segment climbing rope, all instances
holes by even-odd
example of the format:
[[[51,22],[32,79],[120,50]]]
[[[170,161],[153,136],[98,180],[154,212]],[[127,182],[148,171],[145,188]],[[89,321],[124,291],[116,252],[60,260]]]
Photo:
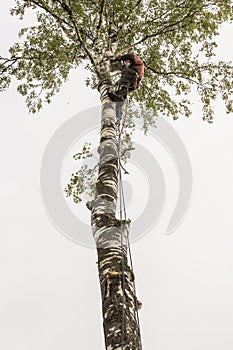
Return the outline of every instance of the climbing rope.
[[[124,244],[123,229],[124,231],[123,224],[122,205],[121,194],[120,195],[120,220],[121,226],[120,224],[121,236],[121,257],[122,267],[121,265],[122,271],[122,320],[121,339],[121,344],[122,350],[124,349],[124,345],[125,325],[125,276],[124,271],[125,273],[124,262]],[[121,170],[119,167],[119,185],[122,181],[122,179]],[[121,193],[121,189],[120,192]]]
[[[125,108],[126,106],[124,116],[122,121],[122,125],[120,130],[119,133],[119,138],[118,149],[120,153],[121,144],[121,140],[123,131],[125,127],[126,118],[128,110],[128,99],[126,99]],[[122,164],[120,157],[119,158],[119,162],[120,166],[123,170],[125,174],[129,174],[127,170],[126,170]],[[121,114],[122,109],[118,105],[118,113]],[[119,120],[121,119],[119,116]],[[120,124],[119,125],[120,127]]]
[[[119,186],[119,196],[120,214],[120,218],[121,226],[120,224],[121,234],[121,241],[122,263],[122,321],[121,344],[121,349],[124,350],[125,322],[125,275],[124,252],[124,236],[123,219],[126,225],[127,220],[125,200],[123,185],[122,178],[122,173],[121,169],[123,169],[125,173],[128,173],[122,165],[120,158],[120,154],[119,155],[119,168],[118,172]],[[136,319],[138,330],[140,350],[142,350],[142,344],[141,337],[140,326],[136,293],[136,286],[134,278],[133,280],[133,284],[135,301]],[[125,125],[127,113],[128,105],[128,100],[126,100],[126,107],[124,115],[122,122],[121,129],[119,122],[118,129],[119,134],[118,139],[118,153],[120,153],[121,145],[121,141],[122,135]],[[127,234],[127,242],[126,253],[128,247],[130,267],[134,276],[134,270],[133,265],[132,254],[130,244],[129,235]]]
[[[137,300],[136,295],[137,295],[135,279],[133,279],[133,284],[135,300],[136,319],[138,327],[139,338],[140,348],[142,350],[142,343],[141,338],[140,323],[138,309]],[[121,207],[123,206],[124,214],[124,220],[126,221],[127,219],[125,202],[124,191],[123,187],[121,171],[120,172],[120,180],[119,184],[120,190],[120,201],[124,205],[119,206]],[[132,255],[130,242],[129,237],[129,235],[127,235],[127,247],[128,247],[130,267],[133,274],[134,276],[134,271]]]

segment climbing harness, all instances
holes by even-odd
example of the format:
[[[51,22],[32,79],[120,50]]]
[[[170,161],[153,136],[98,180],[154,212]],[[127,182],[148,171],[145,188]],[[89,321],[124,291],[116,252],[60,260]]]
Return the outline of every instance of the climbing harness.
[[[121,344],[121,349],[124,350],[125,321],[125,272],[124,251],[124,232],[123,221],[126,226],[127,224],[127,220],[125,200],[123,185],[122,180],[122,173],[121,169],[126,173],[128,173],[122,165],[121,163],[120,156],[119,157],[118,179],[119,185],[119,198],[120,214],[120,218],[121,226],[120,224],[121,236],[121,241],[122,263],[122,321]],[[128,100],[126,100],[126,107],[124,115],[122,119],[122,124],[118,123],[118,153],[120,152],[121,146],[121,141],[122,135],[125,125],[128,107]],[[138,329],[139,341],[140,350],[142,350],[142,345],[139,318],[137,300],[136,295],[136,286],[134,278],[133,280],[133,284],[135,301],[136,319]],[[126,255],[127,253],[127,247],[128,249],[129,259],[129,263],[131,270],[134,276],[134,272],[132,256],[130,245],[129,235],[127,233],[126,248]],[[120,112],[118,109],[118,113]],[[122,113],[122,107],[121,110]]]

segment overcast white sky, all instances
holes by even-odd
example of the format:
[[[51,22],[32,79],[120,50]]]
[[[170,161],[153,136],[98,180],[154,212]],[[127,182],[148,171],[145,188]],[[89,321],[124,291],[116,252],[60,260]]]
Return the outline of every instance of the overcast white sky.
[[[1,110],[1,225],[0,248],[0,347],[5,350],[46,350],[103,349],[102,321],[95,251],[76,244],[61,235],[51,223],[44,210],[41,199],[39,177],[42,156],[48,141],[59,126],[78,112],[99,104],[98,94],[86,88],[84,84],[85,73],[80,69],[72,75],[70,80],[49,106],[36,116],[28,115],[23,98],[16,93],[14,85],[0,96]],[[213,126],[202,122],[198,104],[193,106],[194,115],[188,120],[182,119],[171,123],[184,142],[192,163],[194,182],[193,196],[189,211],[182,225],[170,237],[164,234],[176,199],[178,182],[176,173],[168,155],[161,150],[157,157],[166,178],[167,198],[165,209],[156,227],[142,239],[132,245],[138,295],[143,304],[140,314],[144,349],[175,350],[233,350],[233,258],[232,254],[233,240],[232,228],[233,176],[232,154],[233,150],[233,116],[226,116],[222,104],[219,100],[216,104],[216,116]],[[18,21],[7,14],[12,0],[1,4],[0,22],[1,32],[1,53],[5,53],[10,44],[17,39]],[[224,25],[219,40],[218,58],[233,59],[232,39],[233,25]],[[139,206],[137,201],[132,205]]]

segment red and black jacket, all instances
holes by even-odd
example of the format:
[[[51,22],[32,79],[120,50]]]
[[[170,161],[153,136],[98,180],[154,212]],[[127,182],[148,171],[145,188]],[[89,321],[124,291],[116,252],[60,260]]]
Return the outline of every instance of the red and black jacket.
[[[138,76],[136,80],[135,81],[133,88],[136,89],[139,83],[143,78],[144,77],[145,65],[141,58],[136,55],[133,53],[128,53],[130,54],[125,54],[118,57],[117,56],[117,60],[126,61],[130,61],[130,67],[128,68],[135,70],[138,74]]]

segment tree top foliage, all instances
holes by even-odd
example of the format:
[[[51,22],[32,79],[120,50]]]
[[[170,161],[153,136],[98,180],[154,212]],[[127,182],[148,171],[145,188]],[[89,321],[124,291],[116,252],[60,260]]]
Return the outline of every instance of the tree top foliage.
[[[33,27],[21,29],[19,33],[19,42],[12,45],[9,51],[9,57],[0,57],[0,91],[6,90],[14,76],[19,81],[18,90],[26,99],[27,106],[32,114],[40,109],[44,101],[49,103],[51,98],[68,78],[71,69],[77,68],[82,62],[91,73],[90,85],[93,89],[103,77],[100,61],[107,60],[116,55],[123,53],[134,52],[143,58],[147,65],[146,75],[142,85],[133,95],[133,99],[144,104],[158,114],[170,115],[175,119],[182,114],[187,116],[191,114],[188,95],[192,86],[196,87],[203,105],[203,118],[211,123],[213,116],[212,102],[219,93],[224,101],[227,113],[233,112],[232,94],[233,90],[233,71],[231,62],[217,61],[215,57],[216,39],[221,23],[233,20],[231,0],[153,0],[149,1],[127,0],[16,0],[15,7],[11,10],[11,14],[23,19],[26,10],[32,10],[36,12],[37,23]]]

